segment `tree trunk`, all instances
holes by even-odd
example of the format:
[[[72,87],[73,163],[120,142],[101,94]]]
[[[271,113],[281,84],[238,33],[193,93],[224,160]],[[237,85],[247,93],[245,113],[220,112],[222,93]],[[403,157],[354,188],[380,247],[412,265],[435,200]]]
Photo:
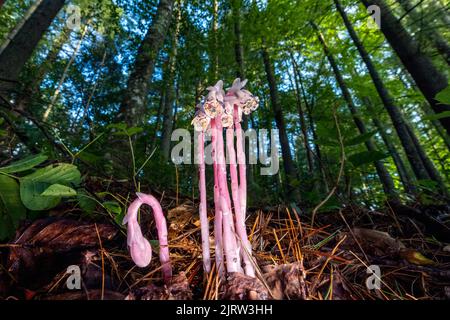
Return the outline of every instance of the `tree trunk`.
[[[301,130],[303,137],[305,150],[308,166],[308,171],[311,175],[313,172],[313,165],[312,152],[309,143],[309,138],[308,131],[306,125],[305,116],[302,104],[301,97],[299,82],[297,76],[298,72],[298,66],[291,51],[290,56],[294,71],[294,80],[296,96],[297,106],[299,115]]]
[[[444,59],[450,66],[450,46],[447,42],[442,36],[437,29],[427,26],[422,30],[426,38],[437,51]],[[411,16],[414,21],[419,21],[423,19],[422,15],[415,10],[417,9],[411,2],[411,0],[397,0],[406,13]]]
[[[0,91],[14,89],[14,84],[19,78],[19,76],[26,62],[30,59],[34,50],[50,25],[64,4],[65,0],[40,0],[33,4],[23,19],[7,37],[7,39],[0,48]]]
[[[365,126],[358,114],[352,98],[347,86],[344,80],[337,64],[333,56],[329,50],[325,40],[317,25],[313,22],[311,22],[312,27],[316,30],[318,38],[322,45],[324,52],[327,57],[335,75],[336,80],[338,84],[351,113],[356,126],[361,134],[367,133]],[[393,181],[389,173],[381,161],[375,161],[374,163],[378,175],[386,195],[391,199],[396,199],[397,197]],[[370,139],[365,142],[366,147],[368,151],[375,151],[376,148],[371,139]]]
[[[211,31],[210,32],[211,36],[210,37],[210,50],[211,76],[214,82],[218,81],[218,68],[219,62],[218,57],[218,0],[213,0],[212,13],[213,18]]]
[[[30,110],[30,105],[33,101],[39,91],[40,86],[46,74],[49,70],[49,68],[57,59],[57,57],[60,52],[62,47],[67,41],[71,33],[68,29],[64,28],[52,44],[52,47],[46,57],[44,62],[37,68],[36,74],[30,83],[26,85],[23,92],[19,93],[16,103],[16,108],[23,110]]]
[[[290,149],[288,136],[282,110],[279,101],[278,93],[275,76],[272,64],[266,47],[262,47],[262,54],[266,75],[269,86],[271,102],[276,124],[279,131],[279,137],[283,161],[283,166],[286,176],[286,194],[289,199],[295,201],[300,201],[299,189],[291,184],[298,179],[297,172],[292,157]]]
[[[383,0],[361,0],[363,4],[367,7],[371,5],[376,5],[380,7],[381,17],[381,29],[389,43],[413,78],[422,93],[428,101],[430,105],[436,113],[450,111],[450,105],[444,104],[440,104],[434,99],[437,94],[448,86],[448,82],[444,74],[436,69],[431,60],[420,51],[419,45],[404,28]],[[450,133],[450,117],[439,119],[449,135]]]
[[[235,38],[234,48],[235,50],[235,58],[237,66],[236,74],[238,78],[245,79],[245,71],[243,53],[243,49],[241,41],[241,27],[240,18],[241,0],[232,0],[232,5],[233,23]]]
[[[172,36],[171,51],[169,55],[169,64],[167,70],[167,78],[165,81],[167,85],[164,104],[162,138],[162,142],[161,147],[163,156],[165,160],[169,159],[171,140],[171,136],[173,128],[173,120],[174,116],[173,105],[175,93],[174,85],[175,79],[175,71],[177,55],[178,39],[180,29],[181,21],[181,3],[182,2],[178,1],[176,7],[177,14],[174,31]]]
[[[334,0],[337,9],[341,15],[344,21],[344,23],[368,70],[380,98],[391,119],[395,129],[399,137],[408,159],[415,174],[418,179],[428,179],[429,176],[414,144],[402,114],[398,107],[394,104],[394,100],[385,86],[369,55],[355,31],[352,25],[338,0]]]
[[[170,25],[174,0],[160,0],[157,11],[152,24],[149,28],[138,50],[135,62],[133,67],[127,84],[127,88],[124,94],[124,98],[121,104],[117,120],[125,122],[130,126],[139,126],[144,122],[145,118],[147,102],[148,88],[154,69],[158,54]]]
[[[389,136],[386,132],[385,126],[378,117],[377,117],[370,100],[367,97],[364,101],[370,114],[374,124],[378,131],[389,153],[393,159],[395,165],[401,181],[404,187],[406,192],[412,194],[416,193],[416,189],[415,187],[413,178],[411,178],[405,165],[403,161],[394,144]]]

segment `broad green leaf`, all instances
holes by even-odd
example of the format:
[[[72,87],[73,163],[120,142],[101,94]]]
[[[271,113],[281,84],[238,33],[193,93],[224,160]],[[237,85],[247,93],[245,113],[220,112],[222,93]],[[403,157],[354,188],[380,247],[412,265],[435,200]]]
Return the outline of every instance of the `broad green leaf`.
[[[25,158],[21,160],[15,162],[8,166],[0,168],[0,172],[7,173],[15,173],[25,171],[30,169],[40,164],[49,158],[47,156],[42,154],[37,154],[39,155],[33,155]]]
[[[120,214],[122,211],[122,209],[120,205],[115,201],[107,201],[103,203],[103,206],[109,211],[116,214]]]
[[[61,196],[43,196],[42,193],[47,190],[47,188],[54,184],[66,185],[78,185],[81,179],[81,175],[76,166],[69,164],[60,164],[56,165],[50,165],[20,179],[20,194],[22,201],[27,208],[31,210],[47,210],[57,205],[61,201]]]
[[[370,163],[387,158],[389,155],[385,153],[378,151],[367,151],[363,152],[360,152],[352,155],[348,157],[348,160],[356,167],[357,167]]]
[[[349,139],[350,140],[346,140],[344,143],[345,146],[354,146],[365,142],[371,138],[377,131],[372,131]]]
[[[64,197],[75,196],[77,193],[73,188],[59,184],[51,184],[45,191],[41,193],[42,196],[49,197]]]
[[[143,128],[139,127],[130,127],[132,128],[128,128],[127,131],[128,135],[130,136],[134,135],[143,131]]]
[[[444,118],[450,117],[450,111],[446,111],[439,113],[435,114],[427,115],[422,118],[425,120],[438,120]]]
[[[78,204],[83,211],[88,214],[92,214],[96,208],[97,202],[93,199],[87,194],[83,191],[82,192],[78,192],[77,196],[78,202]]]
[[[450,104],[450,85],[448,86],[437,94],[435,97],[435,101],[436,100],[442,104]]]
[[[23,205],[20,198],[19,187],[18,183],[14,179],[9,177],[5,175],[0,174],[0,241],[12,235],[18,226],[19,220],[26,218],[26,209]]]

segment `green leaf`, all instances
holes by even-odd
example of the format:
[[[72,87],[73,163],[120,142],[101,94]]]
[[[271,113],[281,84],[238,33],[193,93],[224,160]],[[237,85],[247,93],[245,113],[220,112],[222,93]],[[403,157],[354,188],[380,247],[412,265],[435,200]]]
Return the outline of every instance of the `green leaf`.
[[[122,211],[122,209],[120,205],[115,201],[107,201],[103,203],[103,206],[109,211],[116,214],[120,214]]]
[[[51,184],[45,191],[41,193],[41,196],[43,196],[50,197],[48,196],[57,197],[65,197],[74,196],[78,193],[72,188],[59,184]]]
[[[15,162],[8,166],[0,168],[0,172],[7,173],[15,173],[25,171],[30,169],[40,164],[49,158],[47,156],[42,154],[37,154],[39,155],[33,155],[25,158],[21,160]]]
[[[362,134],[345,141],[344,144],[346,146],[354,146],[365,142],[369,140],[372,136],[376,134],[377,130],[369,132]]]
[[[80,191],[82,192],[78,192],[77,196],[78,204],[83,211],[88,214],[92,214],[96,208],[97,202],[93,199],[89,195],[84,192],[86,191]]]
[[[8,237],[12,236],[15,230],[18,226],[20,220],[26,218],[26,209],[23,205],[20,198],[19,187],[18,183],[14,179],[4,175],[0,174],[0,241]]]
[[[134,135],[143,131],[143,128],[139,127],[132,127],[127,129],[127,134],[130,136]]]
[[[438,120],[443,118],[450,117],[450,111],[446,111],[439,113],[435,114],[427,115],[422,118],[425,120]]]
[[[442,104],[450,104],[450,85],[448,86],[437,94],[435,97],[435,101],[436,100]]]
[[[363,152],[360,152],[352,155],[348,157],[348,160],[356,167],[357,167],[370,163],[387,158],[389,155],[385,153],[378,151],[367,151]]]
[[[61,201],[61,196],[43,196],[42,193],[53,184],[68,185],[72,184],[77,186],[80,182],[81,176],[76,166],[69,164],[60,164],[56,165],[50,165],[20,179],[20,195],[23,203],[29,210],[47,210],[56,206]]]

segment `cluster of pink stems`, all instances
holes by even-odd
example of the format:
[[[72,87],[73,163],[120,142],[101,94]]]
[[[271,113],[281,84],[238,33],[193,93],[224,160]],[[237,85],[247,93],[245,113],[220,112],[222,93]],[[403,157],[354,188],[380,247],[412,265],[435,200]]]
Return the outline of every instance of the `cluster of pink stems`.
[[[251,245],[248,239],[245,223],[246,215],[247,186],[246,181],[246,163],[241,122],[243,113],[248,115],[258,107],[258,98],[243,88],[247,80],[236,79],[225,95],[222,81],[217,82],[215,86],[208,88],[209,92],[204,102],[198,105],[195,117],[192,122],[196,131],[198,131],[199,184],[200,194],[200,215],[203,259],[204,270],[208,273],[211,269],[211,265],[209,241],[209,227],[207,215],[204,142],[207,130],[211,131],[211,156],[213,161],[214,183],[214,202],[215,212],[214,227],[216,264],[218,272],[221,277],[225,274],[225,268],[228,273],[237,272],[242,272],[251,277],[255,277],[255,271],[252,260]],[[229,161],[229,170],[231,182],[231,200],[228,187],[227,166],[225,158],[223,132],[225,127],[226,134],[226,145]]]
[[[223,82],[219,81],[215,86],[208,88],[209,92],[204,102],[198,105],[195,117],[192,122],[198,134],[198,156],[199,162],[200,216],[203,260],[204,269],[208,274],[211,270],[211,264],[209,240],[209,226],[207,214],[207,206],[204,145],[205,141],[205,132],[209,129],[211,133],[212,141],[211,155],[213,160],[214,182],[214,198],[215,214],[214,227],[216,264],[219,275],[223,277],[226,269],[227,273],[238,272],[254,277],[255,271],[252,261],[251,246],[248,239],[245,225],[247,192],[246,177],[246,159],[243,144],[243,137],[241,123],[243,113],[248,115],[258,107],[258,98],[243,88],[246,82],[236,79],[226,93],[222,90]],[[132,259],[139,268],[148,266],[152,257],[152,249],[148,240],[144,238],[138,222],[138,212],[141,205],[146,204],[152,207],[157,229],[160,249],[159,253],[164,282],[169,283],[172,277],[172,269],[169,258],[169,254],[166,221],[159,202],[153,196],[137,192],[137,198],[130,205],[122,224],[127,224],[127,243]],[[229,158],[229,169],[231,181],[231,201],[228,187],[227,170],[225,159],[223,131],[226,130],[226,146]]]

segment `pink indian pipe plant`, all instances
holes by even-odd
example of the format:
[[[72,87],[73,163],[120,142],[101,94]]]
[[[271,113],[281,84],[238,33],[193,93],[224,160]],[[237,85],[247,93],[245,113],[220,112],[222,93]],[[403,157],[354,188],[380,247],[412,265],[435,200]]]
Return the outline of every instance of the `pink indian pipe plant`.
[[[132,259],[138,267],[145,267],[149,265],[152,257],[152,249],[149,241],[145,238],[143,236],[138,220],[138,212],[141,205],[146,204],[152,208],[157,230],[159,245],[159,256],[162,269],[162,273],[165,283],[170,283],[172,276],[172,268],[170,262],[168,243],[168,236],[166,220],[161,207],[157,199],[150,195],[137,192],[137,198],[129,205],[127,213],[123,220],[123,224],[127,224],[127,243]]]
[[[216,157],[217,132],[215,123],[215,119],[211,119],[211,127],[212,143],[211,150],[213,162],[214,180],[214,201],[215,213],[214,226],[215,248],[215,256],[216,266],[218,273],[219,277],[223,278],[224,274],[224,267],[223,248],[222,225],[222,212],[220,206],[220,198],[218,180],[218,169]]]
[[[209,238],[209,226],[207,214],[206,184],[205,171],[204,146],[204,132],[202,131],[198,133],[199,163],[199,180],[200,200],[199,217],[200,215],[201,233],[202,250],[203,260],[203,266],[206,273],[209,273],[211,269],[210,253]]]
[[[192,122],[196,131],[203,133],[210,127],[212,138],[212,153],[214,177],[214,194],[215,216],[214,226],[215,246],[215,255],[219,276],[223,277],[225,263],[227,272],[243,272],[241,265],[241,258],[243,263],[245,274],[254,277],[255,273],[251,260],[251,246],[248,240],[245,224],[247,187],[246,182],[245,155],[243,147],[242,130],[240,123],[243,113],[248,114],[256,109],[258,105],[258,99],[246,90],[242,89],[247,81],[236,79],[226,95],[222,88],[224,83],[220,80],[216,85],[207,88],[209,92],[203,104],[197,105],[197,111]],[[223,128],[226,128],[226,145],[230,161],[230,173],[233,205],[232,207],[228,186],[227,173],[224,152]],[[201,198],[200,215],[204,212],[202,208],[204,190],[200,187]],[[198,146],[199,157],[204,157],[204,146]],[[235,151],[234,140],[235,133],[237,138],[236,146],[237,152]],[[203,255],[209,257],[209,252]],[[200,161],[200,168],[204,164]],[[208,224],[204,227],[208,230]]]

